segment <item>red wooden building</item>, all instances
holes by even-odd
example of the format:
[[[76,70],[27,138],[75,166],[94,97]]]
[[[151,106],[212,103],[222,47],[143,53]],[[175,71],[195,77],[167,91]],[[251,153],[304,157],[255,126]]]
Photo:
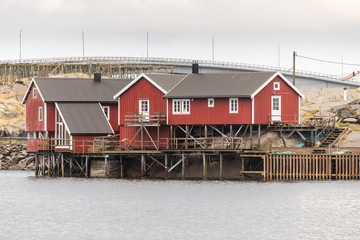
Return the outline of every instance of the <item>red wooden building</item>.
[[[113,99],[118,99],[120,127],[120,138],[122,148],[149,148],[156,149],[168,147],[168,140],[170,137],[170,129],[167,123],[167,100],[163,98],[169,91],[185,77],[185,75],[163,74],[142,74],[135,79],[115,95]]]
[[[93,137],[104,136],[110,134],[119,133],[118,107],[117,103],[112,97],[117,91],[127,85],[131,81],[116,79],[101,79],[101,77],[96,79],[42,78],[33,79],[30,84],[23,100],[26,107],[26,129],[28,137],[28,152],[36,152],[50,147],[62,150],[70,150],[74,152],[87,152],[86,145],[92,144]]]
[[[281,73],[267,72],[253,72],[251,73],[238,73],[190,74],[185,78],[174,88],[169,93],[164,96],[168,101],[168,124],[173,125],[212,124],[219,124],[223,125],[232,124],[266,124],[278,121],[290,124],[298,124],[300,120],[300,98],[305,96],[289,82]]]

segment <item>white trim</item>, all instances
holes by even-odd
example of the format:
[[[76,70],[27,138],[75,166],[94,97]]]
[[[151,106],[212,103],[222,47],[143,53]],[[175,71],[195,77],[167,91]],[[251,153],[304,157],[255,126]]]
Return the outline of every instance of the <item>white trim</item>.
[[[250,99],[252,100],[251,111],[251,122],[253,125],[255,121],[254,116],[254,98]]]
[[[35,80],[33,79],[35,78],[33,78],[29,85],[27,90],[23,98],[22,103],[23,104],[24,104],[26,99],[33,84],[34,84],[37,89],[37,91],[41,98],[43,102],[45,102],[44,98],[40,90],[40,89],[37,84]]]
[[[118,125],[120,125],[120,98],[119,97],[117,102],[118,104]]]
[[[105,106],[101,105],[102,110],[104,113],[108,121],[109,120],[110,122],[110,106],[106,105],[108,106],[103,105]],[[106,116],[104,109],[108,109],[107,111],[107,115],[109,116]]]
[[[229,98],[229,113],[238,113],[239,107],[239,99],[237,98]],[[231,103],[234,99],[236,102],[236,110],[234,111],[231,110]]]
[[[208,98],[208,107],[209,107],[213,108],[214,106],[214,98]],[[209,103],[212,101],[212,104]]]
[[[300,106],[301,108],[300,103],[300,95],[298,98],[298,124],[300,124],[301,123],[300,118]]]
[[[251,98],[253,98],[266,86],[276,77],[278,76],[294,90],[301,98],[305,98],[305,97],[292,83],[283,76],[280,72],[277,72],[272,76],[255,91],[255,92],[251,94]]]
[[[280,90],[280,82],[274,82],[273,85],[273,90]],[[277,84],[277,88],[276,86]]]
[[[73,150],[73,137],[70,133],[69,136],[70,134],[70,140],[69,144],[70,146],[70,150]]]
[[[114,95],[113,99],[115,99],[117,98],[128,89],[138,81],[142,78],[144,78],[152,84],[162,92],[165,94],[167,94],[167,92],[145,74],[143,73],[141,74],[127,85],[115,95]]]
[[[55,103],[55,106],[60,115],[60,116],[62,119],[68,132],[69,132],[69,135],[73,135],[72,134],[69,128],[68,127],[68,126],[64,117],[63,116],[62,112],[60,110],[60,108],[59,108],[57,103]],[[56,123],[56,118],[55,120],[55,125]],[[56,125],[55,127],[55,132],[56,130]]]
[[[33,87],[32,95],[33,93],[32,97],[33,95],[33,99],[36,99],[38,95],[38,91],[36,87],[34,89]]]
[[[38,109],[38,120],[39,122],[43,122],[44,120],[44,108],[41,106],[39,106]]]
[[[271,118],[270,120],[271,122],[276,121],[281,121],[281,112],[282,114],[281,109],[281,96],[271,96]],[[275,98],[279,99],[279,109],[278,111],[280,112],[279,116],[278,114],[275,115],[275,119],[272,118],[274,118],[273,114],[274,116],[273,111],[273,99]]]
[[[166,123],[168,126],[168,99],[166,99]]]
[[[99,103],[98,103],[100,107],[104,117],[105,117],[106,120],[108,124],[109,125],[113,135],[114,134],[115,134],[113,129],[109,121],[109,119],[107,119],[107,118],[102,108],[103,108],[101,104]],[[109,109],[109,113],[110,114],[110,111]],[[109,115],[109,117],[111,116]]]
[[[27,132],[27,128],[26,126],[27,124],[26,125],[27,119],[26,110],[27,106],[26,108],[26,101],[25,103],[25,132]]]
[[[44,131],[47,131],[47,103],[44,103],[44,114],[43,112],[44,116]]]
[[[172,114],[175,115],[190,115],[191,111],[191,100],[189,99],[171,99],[172,101]],[[180,103],[180,112],[174,112],[174,107],[175,101],[181,102]],[[189,110],[188,112],[184,112],[184,102],[185,102],[188,101],[189,103]]]

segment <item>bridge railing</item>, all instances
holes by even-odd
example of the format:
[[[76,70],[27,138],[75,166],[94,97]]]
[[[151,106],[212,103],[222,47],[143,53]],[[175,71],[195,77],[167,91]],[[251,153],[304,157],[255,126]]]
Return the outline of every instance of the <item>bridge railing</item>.
[[[291,73],[291,69],[278,67],[255,64],[239,63],[235,62],[219,61],[204,60],[184,59],[177,58],[139,57],[108,57],[75,57],[53,58],[38,58],[18,60],[4,60],[0,61],[0,64],[64,64],[69,63],[88,64],[93,63],[91,64],[111,63],[118,64],[145,65],[153,64],[158,65],[172,65],[176,64],[181,65],[191,65],[194,61],[198,62],[201,66],[215,67],[219,67],[239,69],[243,69],[259,71],[259,70],[266,71],[280,71],[286,73]],[[333,75],[314,72],[309,71],[297,70],[295,74],[299,75],[323,78],[333,80],[339,80],[352,82],[356,82],[351,79],[343,80],[337,75]]]

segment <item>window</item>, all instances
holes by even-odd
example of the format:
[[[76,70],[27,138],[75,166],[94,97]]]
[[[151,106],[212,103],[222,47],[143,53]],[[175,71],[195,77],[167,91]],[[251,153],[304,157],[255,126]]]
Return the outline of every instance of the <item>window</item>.
[[[37,98],[37,88],[33,88],[33,98]]]
[[[38,121],[43,121],[43,107],[39,107],[38,110]]]
[[[190,99],[184,99],[180,100],[176,99],[177,100],[173,100],[173,114],[190,114]]]
[[[274,86],[273,84],[274,87],[274,90],[280,90],[280,82],[274,82]]]
[[[110,114],[110,107],[108,106],[103,106],[102,109],[107,119],[109,120]]]
[[[280,110],[280,99],[278,98],[273,98],[273,104],[272,109],[277,111]]]
[[[208,107],[214,107],[214,98],[208,98]]]
[[[230,98],[229,101],[229,109],[230,107],[229,112],[232,113],[238,113],[238,98]]]

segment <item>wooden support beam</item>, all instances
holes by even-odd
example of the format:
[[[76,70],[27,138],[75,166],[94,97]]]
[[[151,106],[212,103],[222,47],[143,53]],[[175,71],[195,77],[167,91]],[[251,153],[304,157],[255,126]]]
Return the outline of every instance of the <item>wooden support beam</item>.
[[[203,153],[203,180],[206,180],[207,178],[207,165],[206,161],[207,163],[206,159],[206,155],[204,151]]]
[[[63,178],[65,174],[64,163],[64,157],[62,153],[61,154],[61,164],[62,172],[62,176]]]
[[[70,160],[70,177],[72,177],[73,165],[73,160],[71,156],[69,160]]]
[[[105,157],[105,162],[104,163],[105,167],[104,165],[105,169],[105,177],[108,177],[109,173],[109,166],[107,165],[109,165],[108,161],[108,157]]]
[[[145,163],[146,165],[145,158],[144,154],[141,154],[141,176],[143,177],[146,171],[146,166]]]
[[[167,179],[168,171],[168,154],[165,153],[164,166],[165,164],[164,179],[166,180]]]
[[[36,178],[38,175],[39,161],[39,156],[37,153],[35,156],[35,174]]]
[[[223,180],[223,155],[224,154],[220,153],[220,180]]]
[[[182,157],[182,178],[184,181],[185,177],[185,156],[183,152]]]
[[[89,160],[88,162],[89,156],[84,157],[86,158],[85,163],[85,172],[86,178],[90,177],[88,176],[89,172],[88,170],[89,170],[88,166]]]

